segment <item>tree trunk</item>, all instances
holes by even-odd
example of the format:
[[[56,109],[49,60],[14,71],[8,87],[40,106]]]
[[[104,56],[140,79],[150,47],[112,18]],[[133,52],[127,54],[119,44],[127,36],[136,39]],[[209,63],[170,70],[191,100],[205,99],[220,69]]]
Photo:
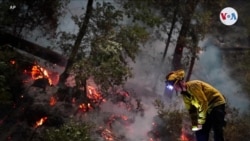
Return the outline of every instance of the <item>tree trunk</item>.
[[[175,1],[177,2],[176,5],[174,12],[173,17],[171,24],[171,26],[170,30],[168,34],[168,37],[165,48],[163,55],[162,61],[164,61],[165,58],[168,50],[171,39],[171,38],[173,31],[173,30],[175,26],[175,24],[177,20],[177,15],[179,8],[179,0]]]
[[[1,31],[0,34],[0,45],[10,45],[13,47],[26,52],[33,55],[37,57],[39,57],[53,64],[54,64],[65,67],[64,66],[66,65],[66,58],[65,58],[61,55],[60,54],[53,51],[47,48],[34,43],[33,43],[21,38],[5,32]]]
[[[93,8],[92,6],[93,4],[93,0],[88,0],[86,13],[81,27],[79,31],[78,35],[71,52],[70,56],[68,60],[68,62],[63,73],[60,76],[59,86],[60,85],[64,85],[64,83],[69,74],[69,72],[71,68],[72,67],[75,60],[75,58],[77,54],[81,44],[81,42],[83,38],[86,33],[89,22],[89,20],[91,16]]]
[[[80,85],[83,87],[84,87],[83,94],[84,95],[82,95],[84,100],[87,100],[88,99],[87,94],[87,88],[88,90],[87,83],[87,79],[84,79],[80,80],[81,85],[80,83]],[[91,101],[87,101],[88,103]]]
[[[174,70],[183,68],[181,61],[182,57],[183,50],[186,44],[186,40],[187,34],[188,33],[191,20],[196,7],[199,1],[200,0],[188,0],[186,5],[185,8],[186,13],[183,18],[183,21],[181,29],[178,37],[177,42],[174,53],[174,56],[172,62],[172,69]]]
[[[197,30],[196,32],[195,26],[193,26],[190,31],[191,31],[192,44],[193,46],[191,49],[192,56],[191,57],[190,64],[187,75],[186,80],[187,81],[189,81],[192,73],[196,58],[197,54],[197,51],[199,39],[197,35]]]
[[[196,57],[194,56],[192,56],[191,59],[189,69],[187,74],[186,81],[189,81],[191,77],[193,69],[195,62]]]

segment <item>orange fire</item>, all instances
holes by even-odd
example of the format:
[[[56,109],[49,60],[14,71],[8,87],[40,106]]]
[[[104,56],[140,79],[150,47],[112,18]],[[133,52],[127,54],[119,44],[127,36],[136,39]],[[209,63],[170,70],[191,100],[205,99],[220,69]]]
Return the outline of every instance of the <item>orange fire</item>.
[[[105,141],[114,141],[114,136],[112,132],[108,129],[104,129],[101,134]]]
[[[38,65],[34,65],[32,68],[31,72],[31,76],[33,80],[38,80],[36,79],[44,78],[48,79],[50,85],[55,85],[57,84],[59,80],[59,76],[58,73],[54,73],[50,72],[44,68]]]
[[[92,86],[87,86],[88,94],[87,93],[88,98],[94,100],[93,102],[98,102],[99,100],[103,100],[103,98],[101,94]]]
[[[189,141],[187,137],[186,138],[185,134],[181,134],[181,141]]]
[[[184,127],[182,127],[181,132],[180,141],[192,141],[188,136],[187,132],[186,132]]]
[[[32,68],[31,74],[32,78],[32,79],[36,80],[37,79],[43,78],[47,78],[49,82],[50,85],[52,85],[52,81],[49,77],[48,72],[47,70],[43,68],[38,65],[34,65]]]
[[[121,115],[121,118],[126,121],[127,119],[128,121],[128,117],[124,115]]]
[[[87,110],[91,110],[92,108],[90,104],[91,103],[85,104],[83,103],[79,105],[79,109],[81,109],[81,111],[86,112]]]
[[[101,93],[97,91],[95,87],[91,86],[87,86],[87,96],[91,101],[92,104],[95,104],[100,102],[104,102],[104,98],[102,97]],[[85,112],[86,112],[93,109],[94,105],[92,105],[89,103],[81,103],[78,107],[80,111]],[[76,103],[76,98],[72,98],[72,100],[71,100],[73,104]]]
[[[35,127],[36,128],[42,125],[47,119],[47,117],[44,117],[42,118],[36,122]]]

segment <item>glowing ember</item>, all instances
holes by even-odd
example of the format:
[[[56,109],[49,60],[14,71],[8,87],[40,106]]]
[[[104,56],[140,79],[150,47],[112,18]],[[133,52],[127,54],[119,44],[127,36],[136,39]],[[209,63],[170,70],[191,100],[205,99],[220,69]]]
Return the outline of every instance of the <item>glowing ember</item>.
[[[149,141],[156,141],[152,138],[150,138]]]
[[[105,141],[114,141],[115,136],[114,135],[110,130],[106,128],[107,129],[103,129],[101,133],[101,135]]]
[[[10,62],[12,65],[16,64],[16,61],[14,60],[10,60]]]
[[[36,128],[42,125],[47,119],[47,117],[44,117],[42,118],[36,122],[35,128]]]
[[[129,119],[129,117],[125,115],[120,115],[114,114],[112,115],[108,118],[106,123],[109,128],[112,129],[112,124],[116,122],[116,121],[124,125],[125,125],[125,129],[126,127],[130,127],[128,126],[134,121],[131,119]]]
[[[127,119],[128,121],[128,117],[124,115],[121,115],[121,118],[126,121]]]
[[[88,107],[84,105],[86,104],[82,103],[84,104],[80,104],[79,107],[81,109],[86,109]]]
[[[50,106],[54,106],[56,103],[56,99],[53,95],[50,99]]]
[[[102,97],[101,93],[96,90],[95,87],[91,86],[87,86],[88,90],[87,88],[87,96],[91,102],[89,103],[83,103],[78,106],[79,110],[83,112],[86,112],[95,108],[92,108],[96,106],[93,104],[101,104],[99,103],[104,102],[104,98]],[[72,98],[72,103],[76,103],[76,98]]]
[[[99,92],[93,87],[91,86],[87,86],[88,90],[88,95],[87,93],[88,98],[94,100],[93,102],[98,102],[98,101],[103,99],[103,98]]]
[[[76,98],[72,98],[72,103],[76,103]]]
[[[79,105],[79,109],[81,109],[81,111],[85,112],[89,110],[93,109],[90,104],[91,103],[85,104],[83,103]]]
[[[181,132],[180,141],[194,141],[194,136],[188,133],[186,129],[183,127],[182,126]]]
[[[189,141],[187,137],[186,138],[185,134],[181,134],[181,141]]]

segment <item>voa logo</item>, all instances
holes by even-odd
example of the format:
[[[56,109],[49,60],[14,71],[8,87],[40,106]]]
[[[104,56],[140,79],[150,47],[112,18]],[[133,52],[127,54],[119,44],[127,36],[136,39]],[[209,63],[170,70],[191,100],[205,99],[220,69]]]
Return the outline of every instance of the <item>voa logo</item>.
[[[220,20],[224,25],[228,25],[228,26],[232,25],[236,23],[238,19],[238,15],[236,10],[234,8],[230,7],[225,7],[227,8],[222,9],[220,13]]]

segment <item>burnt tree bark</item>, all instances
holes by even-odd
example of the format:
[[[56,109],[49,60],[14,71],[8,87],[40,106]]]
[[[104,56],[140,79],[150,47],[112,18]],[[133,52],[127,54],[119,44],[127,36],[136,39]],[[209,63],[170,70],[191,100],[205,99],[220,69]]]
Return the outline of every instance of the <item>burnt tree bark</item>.
[[[86,33],[90,18],[92,13],[93,7],[92,8],[93,2],[93,0],[88,0],[86,13],[81,27],[77,36],[77,39],[76,39],[70,55],[66,66],[64,71],[60,76],[59,84],[64,86],[64,83],[66,79],[69,75],[69,72],[71,68],[72,67],[75,60],[75,58],[77,54],[81,44],[81,42],[83,38]]]
[[[181,61],[184,47],[186,46],[186,39],[189,29],[191,20],[193,15],[195,11],[195,9],[199,1],[200,0],[188,0],[185,7],[186,14],[183,15],[183,21],[180,32],[178,37],[176,46],[174,52],[174,54],[172,62],[172,68],[173,70],[180,69],[183,67]]]

